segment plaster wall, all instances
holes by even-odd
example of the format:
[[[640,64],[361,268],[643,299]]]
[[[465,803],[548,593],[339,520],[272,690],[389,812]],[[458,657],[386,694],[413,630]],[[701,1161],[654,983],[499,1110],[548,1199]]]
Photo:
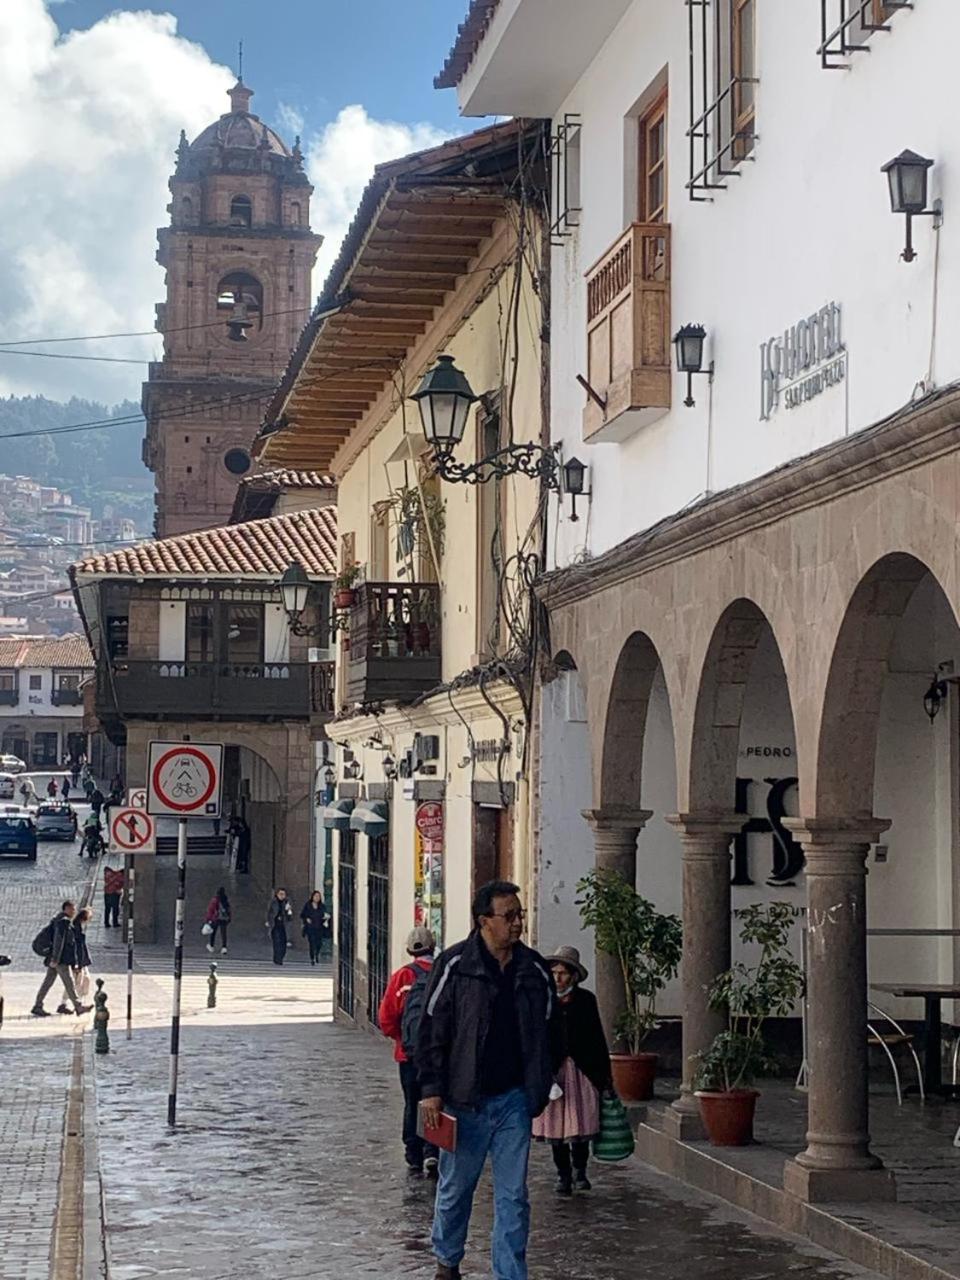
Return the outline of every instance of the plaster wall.
[[[688,200],[688,76],[687,9],[655,0],[635,0],[556,113],[580,114],[580,227],[552,254],[552,438],[592,466],[592,499],[589,518],[573,525],[559,503],[556,564],[567,565],[586,548],[595,555],[683,507],[706,491],[720,491],[875,422],[906,403],[920,378],[943,385],[960,376],[960,312],[949,303],[960,268],[956,236],[949,217],[958,144],[952,125],[952,51],[960,37],[960,9],[950,0],[933,0],[893,15],[890,32],[871,36],[869,53],[850,57],[848,70],[838,73],[820,68],[818,4],[757,5],[757,141],[754,157],[707,203]],[[584,273],[636,216],[636,106],[664,73],[669,83],[667,218],[673,228],[672,327],[699,320],[709,332],[706,360],[717,364],[712,389],[704,377],[694,379],[695,408],[684,408],[682,379],[674,377],[672,410],[621,444],[584,444],[580,435],[584,394],[574,375],[586,372]],[[842,306],[848,379],[795,409],[778,408],[770,421],[760,421],[760,344],[833,300]],[[932,340],[935,237],[929,218],[915,221],[917,261],[900,262],[905,220],[891,214],[881,165],[907,145],[934,159],[929,198],[942,197],[949,215],[940,236],[938,336]],[[501,111],[512,110],[506,89]]]

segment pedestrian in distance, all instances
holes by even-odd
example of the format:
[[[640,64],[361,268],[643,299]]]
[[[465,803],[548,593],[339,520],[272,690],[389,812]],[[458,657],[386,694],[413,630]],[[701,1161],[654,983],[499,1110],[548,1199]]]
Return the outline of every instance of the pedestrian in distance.
[[[270,932],[273,949],[273,962],[277,965],[283,965],[288,945],[287,925],[293,918],[293,911],[289,902],[286,889],[278,886],[268,906],[265,922],[265,926]]]
[[[319,964],[320,960],[325,926],[326,912],[321,892],[315,889],[299,914],[302,922],[302,933],[308,943],[311,965]]]
[[[543,1113],[533,1120],[533,1138],[550,1142],[557,1174],[556,1193],[563,1196],[571,1195],[575,1185],[578,1192],[592,1189],[587,1173],[591,1139],[600,1131],[600,1094],[613,1089],[610,1058],[595,996],[581,985],[588,975],[575,946],[563,946],[545,960],[551,968],[558,994],[563,1058],[551,1099]]]
[[[103,848],[103,841],[99,815],[91,810],[84,821],[83,830],[83,836],[79,851],[81,856],[85,853],[91,858],[98,858]]]
[[[65,803],[69,801],[71,786],[71,781],[68,775],[64,775],[61,782],[60,793],[62,799]]]
[[[412,960],[398,969],[390,978],[379,1007],[378,1024],[383,1034],[394,1041],[394,1058],[398,1065],[401,1089],[404,1099],[402,1134],[406,1163],[411,1172],[435,1175],[438,1168],[438,1149],[418,1135],[418,1109],[421,1098],[419,1079],[415,1058],[418,1032],[424,1007],[436,946],[433,933],[425,926],[416,926],[407,937],[406,950]]]
[[[204,924],[212,927],[207,939],[207,951],[213,954],[218,930],[221,938],[221,954],[227,954],[228,946],[228,927],[232,918],[231,906],[225,888],[220,886],[208,905]]]
[[[59,977],[64,987],[68,1000],[78,1016],[88,1012],[92,1006],[82,1004],[76,991],[73,980],[73,970],[78,967],[78,954],[76,934],[73,924],[76,908],[74,903],[68,900],[63,903],[60,911],[36,937],[32,944],[35,952],[43,957],[46,973],[37,994],[31,1013],[38,1018],[50,1016],[43,1006],[46,995]]]
[[[92,777],[88,774],[83,777],[82,784],[87,803],[91,803],[96,787]]]
[[[80,774],[80,768],[77,762],[74,760],[71,765],[70,770],[70,778],[72,787],[76,790],[79,786]]]
[[[105,803],[105,798],[103,792],[95,786],[89,798],[93,814],[99,819],[99,816]]]
[[[553,977],[544,959],[521,942],[524,914],[515,883],[494,880],[479,888],[472,904],[474,927],[467,939],[442,952],[433,967],[417,1041],[416,1061],[422,1097],[421,1111],[426,1128],[439,1127],[442,1112],[456,1119],[455,1151],[441,1150],[431,1245],[437,1260],[436,1280],[460,1280],[459,1265],[463,1257],[475,1190],[488,1155],[491,1161],[494,1198],[494,1222],[491,1247],[494,1280],[528,1280],[526,1253],[530,1222],[527,1175],[532,1119],[545,1109],[561,1060],[559,1015]]]
[[[56,780],[51,775],[46,788],[47,795],[50,800],[56,800],[58,793],[58,788]]]
[[[72,923],[75,936],[76,962],[72,970],[75,991],[82,1002],[89,993],[91,960],[86,937],[86,929],[92,918],[93,913],[89,907],[81,907],[74,917]],[[62,1002],[57,1009],[57,1014],[68,1014],[70,1010],[69,1006]]]
[[[120,927],[120,907],[125,885],[125,871],[121,869],[105,866],[104,871],[104,927]]]

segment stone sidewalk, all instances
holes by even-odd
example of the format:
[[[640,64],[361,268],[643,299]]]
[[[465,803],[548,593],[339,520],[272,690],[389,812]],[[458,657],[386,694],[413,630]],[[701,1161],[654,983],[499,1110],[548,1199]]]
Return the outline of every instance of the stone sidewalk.
[[[388,1045],[329,1022],[331,988],[329,972],[281,970],[240,962],[224,976],[216,1011],[204,1008],[202,973],[198,964],[183,1033],[178,1129],[173,1135],[165,1127],[168,1037],[164,1019],[170,981],[159,971],[138,979],[139,1007],[150,1006],[129,1043],[115,1026],[111,1054],[96,1061],[100,1164],[106,1198],[106,1234],[111,1280],[230,1280],[238,1274],[258,1280],[339,1280],[343,1277],[433,1277],[428,1237],[434,1184],[407,1175],[398,1138],[401,1106]],[[762,1280],[791,1274],[822,1280],[869,1275],[646,1169],[638,1163],[595,1169],[595,1192],[559,1203],[552,1194],[552,1167],[547,1150],[537,1147],[533,1159],[534,1230],[531,1245],[531,1280],[624,1280],[649,1270],[666,1280],[708,1274],[715,1280]],[[464,1275],[488,1276],[487,1244],[491,1222],[489,1186],[480,1191]]]

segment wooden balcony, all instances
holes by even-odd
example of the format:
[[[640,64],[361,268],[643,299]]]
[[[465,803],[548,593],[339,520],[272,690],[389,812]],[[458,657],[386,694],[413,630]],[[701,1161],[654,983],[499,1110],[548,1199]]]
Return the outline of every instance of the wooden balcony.
[[[434,583],[365,583],[357,589],[356,601],[349,618],[349,645],[346,686],[346,700],[350,705],[389,701],[407,702],[436,686],[441,681],[441,616],[439,587]]]
[[[309,664],[302,662],[280,662],[259,664],[115,659],[112,664],[98,668],[96,706],[99,719],[130,718],[159,719],[170,717],[189,719],[308,719],[310,712]]]
[[[17,706],[19,702],[19,688],[13,688],[11,689],[0,689],[0,706]]]
[[[53,689],[51,693],[51,699],[52,705],[59,706],[81,706],[83,701],[82,695],[79,688],[62,688],[58,689]]]
[[[621,441],[667,414],[671,403],[670,225],[633,223],[587,273],[587,380],[603,405],[588,395],[582,418],[584,441]]]

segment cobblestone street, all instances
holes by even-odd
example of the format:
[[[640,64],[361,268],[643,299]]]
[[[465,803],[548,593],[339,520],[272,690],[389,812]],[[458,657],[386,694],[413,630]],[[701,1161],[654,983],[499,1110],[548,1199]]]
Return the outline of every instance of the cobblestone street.
[[[253,1280],[382,1276],[425,1280],[434,1274],[428,1246],[433,1184],[406,1175],[398,1142],[399,1092],[388,1046],[330,1022],[332,990],[329,969],[309,969],[299,952],[279,971],[262,958],[262,939],[237,937],[238,958],[220,958],[216,1009],[206,1008],[209,959],[193,937],[186,966],[178,1131],[166,1131],[171,957],[167,945],[139,949],[133,1037],[127,1041],[124,1028],[125,950],[96,923],[90,944],[111,1000],[111,1053],[95,1060],[97,1111],[84,1119],[97,1133],[105,1200],[107,1255],[111,1280],[226,1280],[239,1272]],[[760,1280],[788,1274],[830,1280],[869,1274],[768,1228],[635,1162],[595,1170],[595,1192],[558,1205],[552,1194],[552,1167],[546,1150],[536,1147],[533,1157],[534,1224],[530,1255],[532,1280],[617,1280],[653,1269],[666,1280],[709,1274],[717,1280]],[[39,973],[29,940],[67,892],[79,897],[89,870],[69,847],[42,847],[38,865],[0,864],[0,916],[7,926],[3,944],[16,959],[7,979],[7,1017],[0,1039],[4,1076],[0,1126],[7,1174],[0,1185],[0,1280],[37,1280],[51,1274],[50,1244],[56,1217],[65,1110],[74,1038],[89,1029],[90,1019],[32,1021],[27,1014]],[[464,1274],[488,1276],[489,1187],[479,1195]],[[195,902],[201,900],[215,867],[195,872]],[[84,1231],[96,1234],[100,1223],[88,1216]]]

